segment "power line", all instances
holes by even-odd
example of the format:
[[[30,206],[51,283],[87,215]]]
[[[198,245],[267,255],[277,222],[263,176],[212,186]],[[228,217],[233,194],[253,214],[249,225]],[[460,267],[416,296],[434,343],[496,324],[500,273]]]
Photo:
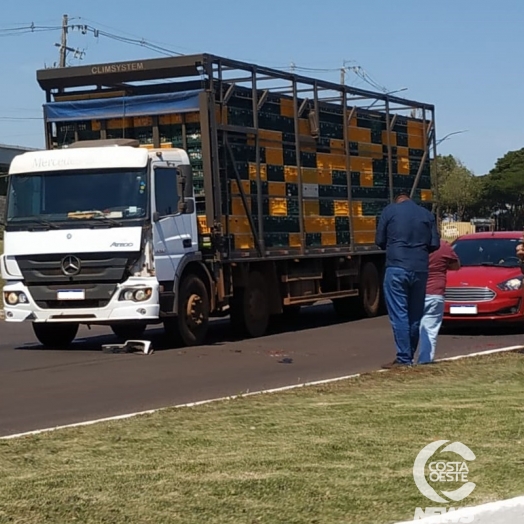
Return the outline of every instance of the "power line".
[[[78,19],[84,20],[89,23],[115,31],[123,35],[127,35],[134,38],[140,41],[144,40],[144,38],[136,34],[130,33],[111,26],[106,25],[96,21],[82,17],[78,17]],[[151,38],[147,40],[152,44],[156,44],[162,46],[170,47],[171,44],[159,41],[152,40]],[[184,49],[187,51],[194,51],[184,47],[179,46],[175,46],[180,49]]]
[[[104,37],[116,41],[145,48],[165,56],[182,55],[184,54],[169,48],[167,44],[146,39],[133,34],[124,32],[89,19],[80,17],[68,18],[68,15],[63,15],[62,26],[38,26],[33,23],[17,27],[0,29],[0,36],[16,36],[32,32],[52,31],[61,30],[62,34],[61,44],[56,44],[59,49],[59,67],[66,67],[67,52],[74,53],[74,58],[82,59],[85,55],[85,51],[67,46],[67,36],[69,31],[79,31],[84,35],[91,34],[96,38]],[[346,73],[351,72],[360,80],[377,90],[387,93],[389,89],[375,81],[361,66],[347,66],[348,61],[344,60],[342,68],[319,68],[294,65],[283,67],[275,67],[275,69],[288,70],[310,74],[315,73],[330,73],[339,72],[341,84],[346,84]],[[89,24],[70,24],[70,20],[82,20],[117,31],[122,34],[109,32]],[[120,36],[126,34],[130,36]]]
[[[0,120],[16,121],[23,120],[43,120],[43,117],[18,117],[4,116],[0,116]]]

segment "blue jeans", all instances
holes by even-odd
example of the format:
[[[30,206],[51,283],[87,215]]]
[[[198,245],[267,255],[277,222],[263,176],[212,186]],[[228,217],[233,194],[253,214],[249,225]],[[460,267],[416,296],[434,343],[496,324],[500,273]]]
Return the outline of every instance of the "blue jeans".
[[[424,312],[420,328],[420,343],[418,361],[419,364],[426,364],[432,362],[434,359],[438,333],[439,333],[443,318],[445,300],[443,295],[426,295]]]
[[[388,267],[385,272],[384,287],[385,298],[389,316],[393,331],[397,354],[396,361],[401,364],[411,365],[418,345],[420,333],[420,322],[424,311],[425,293],[428,274],[424,272],[416,272],[397,267]]]

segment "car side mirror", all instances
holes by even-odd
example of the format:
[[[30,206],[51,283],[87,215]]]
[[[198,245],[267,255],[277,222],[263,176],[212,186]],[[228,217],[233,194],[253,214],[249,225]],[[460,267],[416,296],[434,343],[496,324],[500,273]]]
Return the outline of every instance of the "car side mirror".
[[[157,223],[160,219],[160,214],[156,211],[155,211],[152,216],[153,222]]]

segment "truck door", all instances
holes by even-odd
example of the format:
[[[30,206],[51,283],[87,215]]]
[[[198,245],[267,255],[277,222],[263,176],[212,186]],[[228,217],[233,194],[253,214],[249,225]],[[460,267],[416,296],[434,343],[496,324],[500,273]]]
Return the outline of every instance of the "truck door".
[[[153,234],[156,273],[158,281],[173,281],[179,264],[184,256],[195,252],[198,248],[198,234],[195,213],[187,214],[180,213],[179,208],[180,198],[177,179],[178,173],[175,167],[164,165],[153,166],[153,178],[152,211],[154,219]]]

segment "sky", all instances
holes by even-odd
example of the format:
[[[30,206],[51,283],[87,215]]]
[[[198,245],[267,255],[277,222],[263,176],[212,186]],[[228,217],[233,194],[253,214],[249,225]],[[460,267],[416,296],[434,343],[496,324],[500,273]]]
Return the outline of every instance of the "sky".
[[[118,36],[150,42],[172,51],[187,54],[205,52],[271,67],[297,67],[321,70],[307,75],[339,82],[341,66],[360,66],[374,82],[389,91],[406,88],[399,96],[436,105],[437,139],[453,134],[439,144],[438,152],[455,156],[477,175],[485,175],[506,152],[524,147],[524,30],[524,2],[520,0],[440,0],[432,2],[417,0],[267,0],[263,1],[237,0],[200,0],[189,2],[132,2],[120,0],[46,0],[25,0],[4,4],[0,25],[0,60],[3,69],[0,87],[0,143],[33,147],[44,147],[42,112],[44,93],[36,83],[36,70],[58,63],[61,17],[67,13],[71,24],[86,24]],[[73,31],[68,34],[68,45],[83,52],[82,60],[68,54],[68,66],[160,57],[165,55],[143,47],[100,36]],[[345,79],[349,86],[374,89],[349,70]],[[47,27],[47,31],[5,31],[32,25],[36,28]]]

